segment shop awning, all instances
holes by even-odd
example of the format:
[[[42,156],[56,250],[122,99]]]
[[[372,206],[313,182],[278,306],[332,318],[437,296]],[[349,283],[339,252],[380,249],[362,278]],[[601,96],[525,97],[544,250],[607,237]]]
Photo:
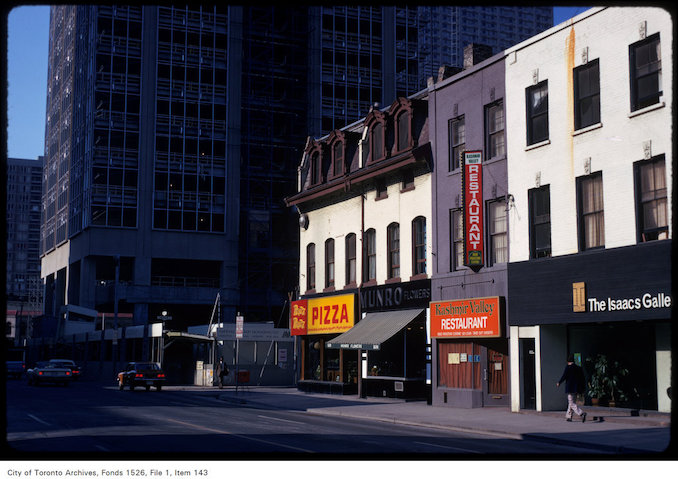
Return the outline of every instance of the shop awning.
[[[369,313],[350,330],[325,343],[325,347],[333,349],[354,349],[379,350],[382,343],[388,340],[404,328],[418,316],[424,309],[410,309],[408,310],[391,311],[385,312]]]

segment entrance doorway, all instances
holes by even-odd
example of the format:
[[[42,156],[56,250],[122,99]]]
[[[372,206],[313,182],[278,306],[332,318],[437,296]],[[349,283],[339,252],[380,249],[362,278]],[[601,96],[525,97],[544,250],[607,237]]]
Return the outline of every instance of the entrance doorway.
[[[521,393],[521,409],[536,409],[536,378],[535,355],[535,338],[523,338],[519,340],[520,369]]]
[[[509,365],[508,358],[508,344],[506,340],[500,340],[486,343],[486,359],[484,371],[484,382],[483,386],[484,392],[484,406],[504,406],[508,405],[508,369]]]

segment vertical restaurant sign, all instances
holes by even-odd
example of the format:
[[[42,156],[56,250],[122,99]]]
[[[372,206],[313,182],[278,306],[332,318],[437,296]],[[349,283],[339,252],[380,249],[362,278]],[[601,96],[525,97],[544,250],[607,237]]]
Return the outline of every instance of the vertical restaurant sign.
[[[291,315],[290,330],[290,335],[304,335],[341,333],[353,328],[355,319],[355,294],[328,296],[296,301],[292,302],[290,314]]]
[[[463,189],[464,247],[464,257],[465,265],[477,272],[484,264],[483,227],[483,198],[482,151],[465,151],[463,157],[462,179]]]
[[[484,298],[474,298],[435,302],[430,302],[430,319],[431,337],[442,338],[467,338],[471,337],[482,338],[501,337],[501,319],[502,315],[500,309],[501,305],[499,297],[488,297]]]

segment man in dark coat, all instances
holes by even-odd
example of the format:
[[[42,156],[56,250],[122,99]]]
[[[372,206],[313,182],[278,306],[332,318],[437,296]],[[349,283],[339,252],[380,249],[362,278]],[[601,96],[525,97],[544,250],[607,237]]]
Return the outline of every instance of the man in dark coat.
[[[567,360],[567,365],[560,379],[556,384],[558,388],[562,382],[565,381],[568,400],[568,407],[566,413],[566,420],[571,423],[573,412],[582,417],[582,422],[585,422],[587,414],[580,409],[576,402],[577,394],[583,394],[585,390],[585,378],[582,368],[574,363],[574,356],[570,354]]]
[[[216,376],[217,374],[219,388],[223,388],[224,376],[228,375],[229,371],[227,367],[224,362],[223,357],[220,357],[220,358],[217,364],[216,371]]]

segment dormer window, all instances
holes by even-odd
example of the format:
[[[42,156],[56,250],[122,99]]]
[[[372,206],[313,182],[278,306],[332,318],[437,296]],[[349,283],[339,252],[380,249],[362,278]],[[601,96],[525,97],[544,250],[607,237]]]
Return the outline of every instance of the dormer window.
[[[372,129],[372,141],[370,142],[371,146],[371,161],[377,161],[384,158],[384,125],[380,122],[376,122]]]
[[[398,151],[403,151],[407,149],[410,145],[410,115],[408,111],[403,111],[397,118],[397,145]]]
[[[343,174],[344,152],[344,145],[342,141],[337,141],[333,148],[333,176],[339,176]]]
[[[320,155],[318,152],[314,152],[311,156],[310,167],[311,181],[311,185],[318,185],[321,181],[321,166]]]

